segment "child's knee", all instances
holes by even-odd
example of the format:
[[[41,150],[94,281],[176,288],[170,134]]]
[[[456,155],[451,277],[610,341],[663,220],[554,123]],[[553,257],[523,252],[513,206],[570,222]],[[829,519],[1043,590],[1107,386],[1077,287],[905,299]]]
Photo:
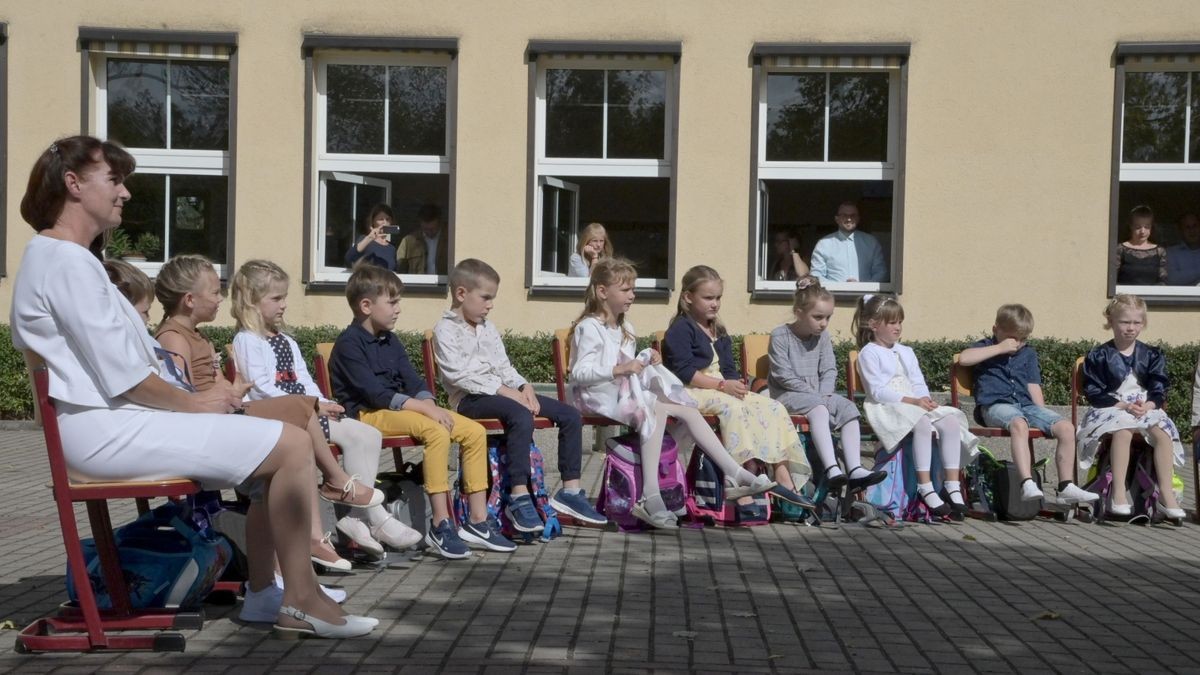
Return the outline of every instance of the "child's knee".
[[[452,438],[464,446],[486,447],[486,431],[482,425],[477,422],[463,418],[456,421],[457,422],[452,433]],[[530,425],[532,425],[532,417],[530,417]]]
[[[1050,431],[1052,436],[1057,439],[1067,441],[1073,443],[1075,438],[1075,429],[1071,422],[1065,419],[1061,419],[1052,425]]]

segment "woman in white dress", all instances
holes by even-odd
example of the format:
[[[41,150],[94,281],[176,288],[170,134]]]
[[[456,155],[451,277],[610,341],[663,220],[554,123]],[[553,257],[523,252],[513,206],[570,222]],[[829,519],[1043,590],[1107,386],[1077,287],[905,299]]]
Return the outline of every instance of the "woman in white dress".
[[[973,455],[979,439],[969,432],[965,415],[957,408],[939,405],[932,400],[913,350],[899,343],[904,315],[901,305],[893,298],[878,295],[861,297],[851,325],[860,349],[858,366],[867,396],[864,408],[868,421],[885,448],[890,451],[898,448],[906,437],[911,435],[917,478],[917,494],[933,515],[962,519],[967,510],[961,489],[960,476],[963,454]],[[934,490],[931,473],[933,435],[938,437],[944,474],[943,489],[940,495]]]
[[[149,480],[183,476],[200,482],[207,488],[231,487],[248,480],[262,484],[264,526],[248,537],[251,591],[274,588],[272,553],[277,555],[287,585],[277,596],[260,598],[277,604],[276,631],[281,636],[353,637],[370,633],[376,620],[349,615],[318,590],[309,559],[309,500],[315,468],[306,433],[281,422],[223,414],[239,409],[242,400],[230,388],[215,388],[203,394],[190,394],[160,379],[154,344],[136,310],[119,293],[88,246],[99,236],[120,224],[124,204],[131,197],[123,182],[135,169],[134,159],[120,147],[85,135],[59,139],[43,152],[33,167],[20,214],[37,232],[25,249],[14,285],[11,321],[14,347],[42,356],[49,371],[49,392],[55,402],[67,466],[75,480]]]

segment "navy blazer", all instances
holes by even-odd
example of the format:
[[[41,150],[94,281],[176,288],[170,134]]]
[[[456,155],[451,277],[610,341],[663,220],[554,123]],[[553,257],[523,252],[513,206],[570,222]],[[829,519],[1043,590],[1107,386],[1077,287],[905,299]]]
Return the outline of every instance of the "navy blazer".
[[[1083,394],[1092,407],[1112,407],[1118,402],[1113,394],[1118,389],[1130,370],[1122,356],[1111,340],[1090,350],[1083,363]],[[1165,393],[1169,383],[1164,355],[1160,349],[1137,340],[1134,348],[1132,369],[1138,382],[1148,393],[1148,400],[1153,401],[1159,409],[1165,408]]]
[[[665,333],[663,348],[663,362],[686,385],[690,385],[692,377],[699,371],[705,370],[713,362],[714,346],[719,359],[722,376],[726,379],[740,379],[740,374],[734,362],[732,347],[732,340],[728,335],[720,336],[714,343],[698,324],[690,317],[682,316],[675,320],[669,327]]]

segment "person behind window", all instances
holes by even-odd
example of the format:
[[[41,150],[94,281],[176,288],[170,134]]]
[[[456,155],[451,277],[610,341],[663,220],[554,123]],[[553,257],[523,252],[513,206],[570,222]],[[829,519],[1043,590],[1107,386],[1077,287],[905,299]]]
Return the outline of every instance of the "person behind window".
[[[1182,242],[1167,249],[1167,285],[1195,285],[1200,284],[1200,220],[1195,213],[1187,213],[1180,219],[1178,227]]]
[[[799,238],[790,230],[781,230],[772,237],[772,260],[766,278],[770,280],[794,281],[809,274],[809,267],[802,259],[798,251],[799,245]]]
[[[580,235],[577,253],[570,255],[568,277],[589,277],[591,268],[600,260],[613,257],[613,247],[602,224],[594,222],[587,225]]]
[[[1168,258],[1166,249],[1150,241],[1153,225],[1154,215],[1150,206],[1140,205],[1131,210],[1129,224],[1129,239],[1117,245],[1112,262],[1116,271],[1116,283],[1128,285],[1158,285],[1165,284],[1167,279]]]
[[[347,267],[353,267],[360,259],[372,264],[386,268],[391,271],[396,271],[397,257],[395,248],[390,242],[390,233],[386,230],[394,225],[394,217],[392,209],[387,204],[381,203],[372,207],[364,224],[365,235],[352,247],[346,252],[345,261]]]
[[[439,206],[427,203],[418,210],[419,229],[403,238],[395,255],[396,264],[395,272],[411,274],[432,274],[445,275],[447,271],[447,241],[441,222],[442,212]]]
[[[840,282],[887,282],[888,274],[881,246],[873,235],[858,230],[860,213],[855,201],[845,201],[839,205],[834,220],[838,227],[837,231],[820,239],[813,251],[811,259],[811,273],[823,281]]]

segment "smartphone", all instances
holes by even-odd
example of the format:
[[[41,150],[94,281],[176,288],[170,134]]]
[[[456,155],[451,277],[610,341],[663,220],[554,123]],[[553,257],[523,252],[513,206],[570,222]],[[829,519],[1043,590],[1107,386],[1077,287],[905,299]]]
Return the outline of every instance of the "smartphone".
[[[381,228],[381,233],[386,234],[396,234],[400,231],[400,227],[396,225],[386,225]]]

